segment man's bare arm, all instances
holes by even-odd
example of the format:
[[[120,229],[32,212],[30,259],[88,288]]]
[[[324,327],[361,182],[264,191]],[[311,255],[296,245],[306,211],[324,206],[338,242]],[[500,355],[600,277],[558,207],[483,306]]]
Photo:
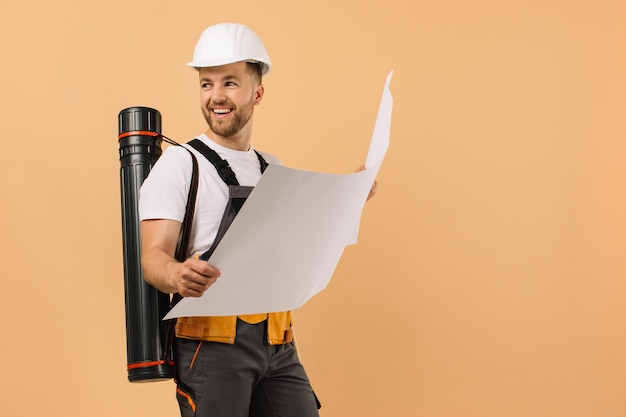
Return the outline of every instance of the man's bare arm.
[[[178,221],[162,219],[146,220],[141,222],[142,257],[141,261],[145,279],[148,283],[164,293],[177,293],[184,297],[199,297],[216,281],[220,274],[219,270],[204,261],[193,258],[188,258],[182,263],[175,260],[174,255],[181,225]]]

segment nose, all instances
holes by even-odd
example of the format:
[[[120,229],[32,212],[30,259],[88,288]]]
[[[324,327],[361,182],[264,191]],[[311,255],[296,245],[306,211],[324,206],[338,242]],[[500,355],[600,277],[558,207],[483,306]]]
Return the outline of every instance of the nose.
[[[220,103],[225,101],[226,99],[225,88],[222,86],[214,86],[212,90],[211,99],[213,102]]]

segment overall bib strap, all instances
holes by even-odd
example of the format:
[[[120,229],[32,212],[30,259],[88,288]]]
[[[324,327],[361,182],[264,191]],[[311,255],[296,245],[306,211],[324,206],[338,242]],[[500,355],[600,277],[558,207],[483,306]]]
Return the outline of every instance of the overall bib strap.
[[[229,199],[220,223],[217,234],[210,248],[199,257],[199,259],[207,261],[223,237],[254,187],[249,186],[231,185],[229,187]]]
[[[187,143],[206,157],[213,165],[224,182],[228,185],[239,185],[235,174],[227,161],[221,158],[215,151],[198,139],[194,139]],[[264,173],[269,164],[265,160],[260,153],[255,150],[255,152],[260,163],[260,167],[261,173]]]
[[[227,185],[239,185],[234,172],[229,165],[227,161],[223,159],[212,149],[198,139],[194,139],[187,143],[201,153],[209,160],[216,169],[219,175]]]
[[[202,254],[199,259],[207,261],[215,249],[228,229],[254,187],[250,186],[241,186],[238,181],[234,172],[227,161],[221,158],[215,151],[198,139],[194,139],[187,143],[201,153],[211,162],[224,182],[229,186],[229,198],[215,239],[209,250]],[[259,152],[255,151],[260,164],[261,173],[263,173],[268,166],[268,164]]]

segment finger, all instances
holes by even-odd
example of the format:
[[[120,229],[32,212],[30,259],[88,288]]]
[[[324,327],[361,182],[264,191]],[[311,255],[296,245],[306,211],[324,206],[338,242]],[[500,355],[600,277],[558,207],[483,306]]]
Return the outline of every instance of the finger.
[[[367,197],[366,201],[370,200],[376,193],[377,192],[378,184],[375,180],[371,188]]]
[[[194,273],[207,277],[211,278],[220,276],[221,272],[216,268],[214,266],[203,260],[199,260],[196,256],[191,258],[188,258],[185,262],[185,266],[191,271],[190,275]]]
[[[216,282],[217,278],[209,278],[198,276],[197,280],[190,280],[184,281],[181,285],[181,291],[178,292],[184,296],[197,297],[201,296]]]

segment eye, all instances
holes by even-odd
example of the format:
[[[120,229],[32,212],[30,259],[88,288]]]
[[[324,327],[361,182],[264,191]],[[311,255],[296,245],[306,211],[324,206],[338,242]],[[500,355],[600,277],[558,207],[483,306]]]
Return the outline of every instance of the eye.
[[[233,81],[227,81],[225,84],[225,86],[230,87],[234,87],[238,85]]]

